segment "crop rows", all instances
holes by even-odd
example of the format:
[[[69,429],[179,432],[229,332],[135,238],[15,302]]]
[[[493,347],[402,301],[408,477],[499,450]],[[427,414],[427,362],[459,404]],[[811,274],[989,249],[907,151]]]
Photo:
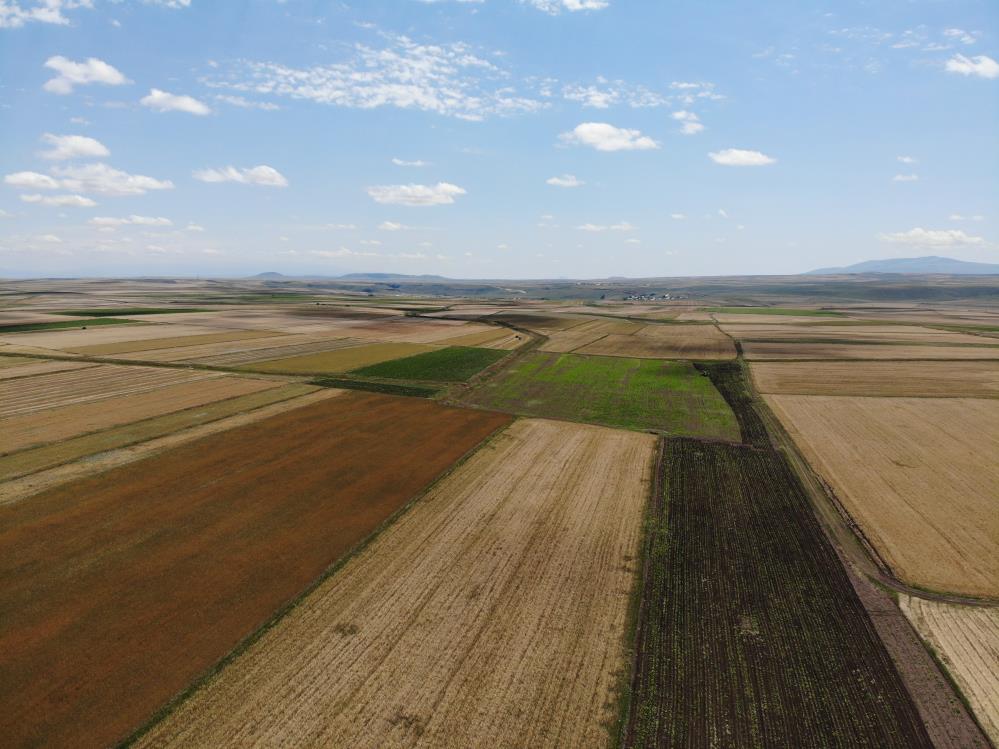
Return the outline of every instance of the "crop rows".
[[[745,380],[741,364],[737,361],[714,363],[694,363],[698,371],[710,378],[715,387],[721,394],[736,416],[742,436],[743,443],[757,447],[769,448],[771,443],[764,423],[756,410]]]

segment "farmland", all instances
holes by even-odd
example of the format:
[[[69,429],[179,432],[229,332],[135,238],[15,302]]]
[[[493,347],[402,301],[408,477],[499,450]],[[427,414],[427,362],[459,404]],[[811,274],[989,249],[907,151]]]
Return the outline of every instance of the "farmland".
[[[688,363],[605,357],[591,357],[566,354],[531,353],[521,358],[495,376],[484,381],[463,398],[463,402],[483,407],[523,414],[589,422],[632,429],[654,429],[679,434],[738,440],[738,426],[732,413],[715,388]]]
[[[907,583],[930,589],[979,596],[999,596],[999,514],[995,510],[995,488],[999,483],[999,401],[982,399],[880,398],[773,395],[766,399],[814,469],[822,476],[890,568]]]
[[[412,380],[426,380],[442,382],[463,382],[504,357],[507,353],[502,350],[468,347],[451,346],[446,348],[431,351],[404,358],[387,361],[354,370],[354,374],[369,377]]]
[[[853,746],[906,747],[931,746],[920,719],[869,619],[817,523],[798,481],[778,452],[674,438],[665,442],[661,494],[656,500],[648,542],[637,664],[624,745],[628,747],[675,746]]]
[[[964,346],[955,346],[924,344],[845,342],[830,341],[818,342],[748,340],[741,343],[748,360],[975,360],[999,360],[999,346],[994,345]]]
[[[357,346],[351,346],[328,351],[257,362],[243,365],[243,369],[256,372],[269,372],[287,374],[312,374],[341,373],[367,366],[434,350],[433,346],[409,343],[376,343]]]
[[[10,744],[106,745],[124,738],[263,623],[457,459],[510,419],[493,413],[445,408],[428,401],[349,393],[220,433],[157,455],[0,507],[0,542],[5,550],[0,566],[0,651],[5,653],[0,690],[0,732]]]
[[[622,636],[639,548],[641,522],[655,442],[651,436],[578,425],[529,420],[516,423],[441,482],[428,495],[229,666],[139,741],[139,746],[264,746],[279,743],[361,747],[438,746],[581,747],[607,745],[614,720],[615,689],[626,664]]]

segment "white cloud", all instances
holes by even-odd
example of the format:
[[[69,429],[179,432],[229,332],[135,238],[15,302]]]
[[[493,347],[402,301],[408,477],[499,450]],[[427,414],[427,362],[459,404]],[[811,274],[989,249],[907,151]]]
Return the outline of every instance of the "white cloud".
[[[574,12],[579,11],[601,10],[609,7],[609,0],[521,0],[521,2],[532,6],[551,15],[556,15],[564,11]]]
[[[35,203],[48,206],[63,207],[92,207],[98,204],[91,199],[78,195],[53,195],[45,196],[38,194],[24,194],[20,196],[22,201],[29,203]]]
[[[704,125],[700,122],[697,114],[684,110],[671,113],[672,119],[682,122],[681,133],[685,135],[693,135],[704,131]]]
[[[980,35],[980,32],[975,31],[971,32],[956,28],[949,28],[942,31],[943,36],[950,39],[958,41],[966,45],[971,45],[975,43]]]
[[[631,84],[623,80],[609,80],[603,77],[598,77],[595,84],[570,84],[562,87],[562,95],[564,99],[577,102],[586,107],[605,109],[620,102],[634,108],[649,108],[663,106],[669,103],[669,98],[644,86]],[[546,79],[539,84],[542,96],[552,96],[551,88],[558,82],[553,79]]]
[[[677,220],[684,220],[687,218],[685,214],[681,213],[671,213],[670,215],[672,219]]]
[[[353,224],[343,223],[328,223],[319,227],[326,230],[356,230],[357,226]]]
[[[5,175],[4,179],[4,183],[12,187],[38,190],[41,189],[47,190],[60,188],[60,182],[50,176],[30,171],[23,171]]]
[[[710,82],[691,82],[675,81],[670,84],[670,88],[674,93],[675,98],[681,103],[687,106],[693,105],[698,99],[705,100],[720,100],[726,97],[715,92],[715,84]]]
[[[968,235],[964,231],[955,229],[943,230],[930,230],[917,227],[905,232],[883,233],[878,235],[881,241],[892,243],[928,247],[950,247],[962,245],[983,245],[985,241],[982,237]]]
[[[234,95],[219,94],[214,96],[214,100],[241,108],[248,109],[257,109],[265,111],[276,111],[280,109],[279,105],[269,102],[250,100],[242,96]]]
[[[904,155],[897,157],[897,161],[901,163],[910,165],[918,163],[917,159],[910,156]]]
[[[958,214],[954,213],[949,216],[949,220],[954,221],[983,221],[985,217],[979,214],[973,215],[966,215]]]
[[[587,122],[579,125],[570,132],[562,133],[559,137],[562,142],[569,144],[587,145],[601,151],[609,152],[627,150],[644,150],[657,149],[661,146],[650,137],[642,135],[639,130],[618,128],[608,123]]]
[[[912,182],[919,181],[919,176],[916,174],[896,174],[892,179],[892,181],[897,182]]]
[[[176,95],[153,87],[148,95],[139,100],[142,105],[160,112],[177,111],[202,116],[210,114],[211,110],[207,105],[187,95]]]
[[[205,228],[198,224],[193,223],[189,223],[184,230],[191,232],[204,232]]]
[[[435,185],[412,184],[375,186],[367,188],[368,195],[377,202],[382,204],[416,206],[428,206],[450,204],[455,203],[455,197],[466,194],[465,189],[450,183],[440,182]]]
[[[981,55],[969,58],[961,54],[957,54],[946,62],[945,69],[949,72],[956,73],[967,76],[975,76],[990,79],[999,78],[999,63],[987,56]]]
[[[392,232],[408,230],[414,228],[401,223],[390,221],[383,221],[378,227],[379,230]]]
[[[391,160],[394,165],[402,167],[423,167],[430,166],[430,162],[422,160],[405,160],[397,158]]]
[[[272,167],[265,165],[259,165],[251,168],[237,168],[233,166],[228,166],[218,169],[209,168],[195,171],[193,175],[195,179],[208,183],[232,182],[273,187],[287,187],[289,183],[281,173]]]
[[[67,167],[54,167],[51,172],[60,179],[60,186],[66,189],[79,192],[89,192],[117,196],[140,195],[152,190],[172,189],[174,185],[170,180],[159,180],[148,176],[129,174],[103,163],[97,163],[83,166]]]
[[[210,86],[242,92],[302,99],[335,106],[366,109],[390,106],[406,109],[416,109],[469,120],[480,120],[490,115],[506,115],[539,110],[547,105],[543,102],[521,96],[511,87],[508,73],[493,63],[475,54],[468,44],[421,45],[404,36],[384,36],[388,39],[388,46],[378,49],[362,44],[354,45],[352,57],[343,62],[306,68],[296,68],[269,62],[246,62],[229,74],[206,82]]]
[[[89,58],[83,62],[74,62],[62,56],[55,56],[50,58],[45,62],[44,66],[57,72],[57,76],[49,80],[43,85],[43,89],[51,93],[64,95],[72,92],[75,86],[80,85],[100,84],[105,85],[122,85],[129,82],[122,73],[108,63],[96,58]]]
[[[92,0],[32,0],[0,0],[0,28],[18,28],[29,22],[35,22],[59,25],[69,24],[69,20],[61,11],[79,8],[93,8]]]
[[[546,180],[546,184],[564,188],[572,188],[579,187],[585,184],[585,182],[570,174],[564,174],[566,175],[552,177]]]
[[[44,235],[40,235],[36,237],[37,240],[48,243],[62,243],[63,241],[59,236],[52,234],[46,234]]]
[[[712,152],[707,155],[717,164],[728,166],[759,166],[774,164],[777,160],[758,151],[735,149],[726,149],[718,152]]]
[[[641,244],[641,240],[640,240],[636,238],[629,238],[624,241],[629,244]]]
[[[39,154],[42,158],[50,160],[64,160],[76,158],[95,158],[106,157],[110,155],[109,149],[97,140],[89,137],[78,135],[55,135],[47,133],[42,136],[42,140],[51,146],[50,150],[44,151]]]
[[[620,223],[609,225],[601,225],[588,223],[575,227],[579,230],[593,233],[597,233],[610,231],[629,232],[636,230],[636,227],[627,222],[620,222]]]
[[[89,219],[88,223],[95,226],[104,227],[116,227],[124,225],[165,226],[173,226],[172,220],[162,217],[150,217],[137,215],[133,215],[126,217],[94,217]]]

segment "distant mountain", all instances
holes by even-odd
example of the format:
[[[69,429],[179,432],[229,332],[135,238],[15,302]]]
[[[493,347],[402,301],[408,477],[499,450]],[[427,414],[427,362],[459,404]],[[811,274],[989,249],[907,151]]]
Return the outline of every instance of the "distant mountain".
[[[446,281],[450,279],[437,275],[413,275],[389,273],[350,273],[338,277],[345,280],[382,281],[398,281],[396,280],[409,281],[415,280],[422,281]]]
[[[264,272],[253,276],[250,278],[257,279],[265,279],[275,280],[289,278],[286,276],[278,272]]]
[[[877,273],[912,274],[986,275],[999,274],[999,264],[970,262],[937,256],[928,256],[915,258],[905,258],[865,261],[845,267],[833,268],[824,268],[810,271],[805,275],[827,275]]]

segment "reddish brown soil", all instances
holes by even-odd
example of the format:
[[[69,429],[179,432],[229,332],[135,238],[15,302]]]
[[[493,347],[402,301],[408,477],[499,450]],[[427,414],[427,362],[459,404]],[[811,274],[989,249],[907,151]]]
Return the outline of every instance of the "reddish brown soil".
[[[447,408],[428,401],[371,394],[351,393],[206,438],[145,460],[52,490],[0,510],[0,732],[5,746],[106,746],[124,738],[306,588],[334,562],[485,437],[511,420],[508,416],[482,411]]]

